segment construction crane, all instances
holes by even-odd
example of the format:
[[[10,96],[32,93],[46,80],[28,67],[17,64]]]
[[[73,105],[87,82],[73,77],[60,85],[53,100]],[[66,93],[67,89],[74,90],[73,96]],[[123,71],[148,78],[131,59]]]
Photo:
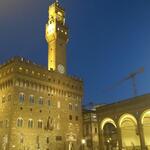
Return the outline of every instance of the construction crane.
[[[133,93],[134,96],[137,96],[137,92],[136,81],[136,76],[139,74],[144,72],[144,68],[142,68],[144,67],[140,68],[136,71],[129,74],[129,75],[118,82],[113,86],[108,89],[109,91],[114,89],[115,88],[119,86],[124,82],[131,79],[132,83]]]
[[[83,107],[88,109],[92,109],[95,105],[91,100],[90,102],[84,105],[83,106]]]

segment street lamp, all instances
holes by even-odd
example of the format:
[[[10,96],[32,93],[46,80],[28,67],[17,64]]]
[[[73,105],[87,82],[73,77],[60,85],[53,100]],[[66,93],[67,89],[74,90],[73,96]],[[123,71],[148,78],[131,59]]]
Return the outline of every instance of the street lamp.
[[[85,144],[86,144],[86,140],[84,139],[81,140],[82,145],[82,149],[84,150]]]

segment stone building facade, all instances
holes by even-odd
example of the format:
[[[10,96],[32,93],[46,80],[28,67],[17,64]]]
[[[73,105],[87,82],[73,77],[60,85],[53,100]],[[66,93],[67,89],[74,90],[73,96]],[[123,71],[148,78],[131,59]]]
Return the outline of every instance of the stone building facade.
[[[85,150],[98,150],[99,148],[99,141],[98,126],[97,122],[96,109],[94,108],[92,109],[84,109],[83,112],[83,138],[85,141],[86,142],[82,144],[84,144],[83,146]]]
[[[65,24],[65,15],[63,10],[57,2],[56,2],[49,7],[49,19],[46,28],[46,39],[48,43],[48,69],[34,63],[21,57],[15,57],[0,65],[0,150],[69,150],[76,150],[81,147],[82,131],[82,107],[81,109],[83,93],[83,81],[78,78],[67,75],[66,60],[66,45],[68,41],[68,35],[67,28]]]
[[[118,150],[116,149],[123,150],[149,150],[150,148],[150,94],[145,94],[147,95],[140,96],[126,100],[111,104],[105,105],[100,107],[96,110],[98,122],[99,132],[99,139],[100,150]]]

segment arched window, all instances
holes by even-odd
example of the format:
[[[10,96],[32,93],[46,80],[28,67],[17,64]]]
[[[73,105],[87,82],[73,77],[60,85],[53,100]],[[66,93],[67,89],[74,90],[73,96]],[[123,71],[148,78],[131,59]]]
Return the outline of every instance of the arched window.
[[[69,110],[72,110],[73,107],[71,103],[69,103]]]
[[[30,119],[28,121],[28,128],[33,128],[33,121],[34,120]]]
[[[8,101],[11,101],[11,95],[9,93],[8,97]]]
[[[49,137],[47,137],[46,140],[47,144],[51,143],[50,142]]]
[[[43,125],[43,121],[42,120],[38,120],[38,128],[41,128],[42,130]]]
[[[78,111],[78,104],[75,104],[75,111]]]
[[[22,118],[18,118],[17,121],[17,127],[22,127],[23,125],[23,119]]]
[[[30,104],[34,104],[34,97],[35,96],[31,95],[30,94],[29,99]]]
[[[23,103],[25,98],[24,93],[20,93],[19,96],[19,103]]]
[[[72,120],[72,115],[69,115],[69,120]]]
[[[5,103],[6,99],[6,97],[4,95],[2,98],[2,103]]]
[[[77,117],[76,115],[75,120],[78,121],[79,119],[78,115]]]
[[[42,105],[43,105],[43,97],[39,97],[39,104]]]

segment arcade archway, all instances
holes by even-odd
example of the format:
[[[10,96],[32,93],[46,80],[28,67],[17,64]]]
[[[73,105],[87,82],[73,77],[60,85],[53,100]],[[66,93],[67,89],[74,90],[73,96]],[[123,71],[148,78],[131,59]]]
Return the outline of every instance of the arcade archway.
[[[149,150],[150,148],[150,110],[145,111],[142,115],[141,120],[141,122],[143,126],[143,130],[144,136],[145,144]]]
[[[103,135],[103,141],[104,149],[106,150],[110,150],[117,149],[118,144],[117,133],[117,128],[115,123],[112,119],[108,118],[104,120],[103,119],[101,126],[102,131]]]
[[[119,121],[119,125],[121,130],[122,144],[123,148],[127,149],[125,150],[135,149],[139,149],[140,147],[140,140],[137,128],[137,122],[134,116],[133,116],[129,114],[124,114],[126,115],[121,116]]]

